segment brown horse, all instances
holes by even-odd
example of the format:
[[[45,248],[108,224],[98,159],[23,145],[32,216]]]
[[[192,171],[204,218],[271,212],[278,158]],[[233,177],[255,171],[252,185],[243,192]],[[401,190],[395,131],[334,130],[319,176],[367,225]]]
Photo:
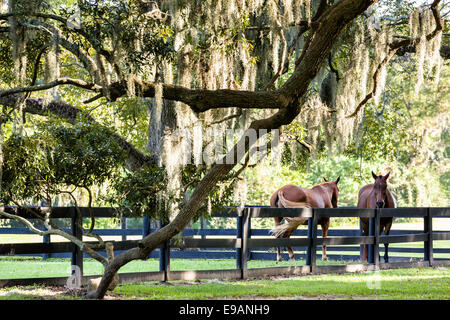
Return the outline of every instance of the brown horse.
[[[358,199],[358,208],[395,208],[396,204],[395,199],[387,187],[387,180],[390,174],[390,171],[384,176],[377,176],[372,171],[372,175],[375,180],[375,183],[366,185],[359,190]],[[389,235],[393,219],[392,217],[380,218],[380,233],[384,230],[384,235]],[[364,236],[368,236],[369,230],[369,218],[361,218],[362,230]],[[364,244],[363,251],[363,261],[367,262],[367,250],[368,246]],[[385,252],[384,259],[387,264],[388,260],[388,245],[386,242],[385,247]]]
[[[324,178],[325,182],[308,189],[293,185],[288,185],[284,186],[273,193],[270,199],[270,207],[285,207],[308,208],[337,208],[339,190],[337,185],[341,177],[338,177],[336,181],[329,181]],[[294,231],[301,225],[307,225],[309,219],[301,218],[286,218],[286,223],[281,224],[282,217],[274,217],[275,227],[270,232],[278,238],[289,238]],[[322,233],[322,237],[326,238],[331,218],[320,218],[317,223],[321,225]],[[291,247],[286,247],[289,253],[290,259],[294,260],[294,253]],[[281,252],[280,247],[277,247],[277,260],[282,262]],[[323,244],[322,258],[327,261],[326,252],[326,246]]]

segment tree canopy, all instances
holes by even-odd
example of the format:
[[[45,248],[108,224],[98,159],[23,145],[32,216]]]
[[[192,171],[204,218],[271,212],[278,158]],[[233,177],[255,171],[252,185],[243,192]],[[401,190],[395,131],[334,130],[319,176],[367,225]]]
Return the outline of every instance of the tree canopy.
[[[194,218],[208,213],[216,206],[264,200],[270,190],[257,186],[274,174],[273,168],[290,167],[293,180],[307,179],[299,173],[307,168],[312,180],[320,175],[313,165],[344,155],[354,162],[341,173],[358,182],[363,181],[362,162],[387,162],[397,166],[394,183],[405,200],[422,189],[403,189],[403,176],[426,178],[420,163],[431,164],[442,185],[448,185],[444,162],[449,153],[440,143],[448,140],[448,29],[445,20],[450,8],[439,0],[418,5],[416,1],[334,0],[158,1],[10,0],[0,2],[0,128],[1,198],[4,205],[26,206],[44,198],[50,205],[64,193],[77,204],[76,192],[87,191],[89,206],[92,201],[129,209],[135,214],[169,219],[167,226],[144,238],[138,246],[108,261],[81,243],[77,243],[105,265],[105,275],[94,297],[103,297],[117,270],[129,261],[145,257],[161,243],[176,235]],[[49,231],[62,232],[43,214]],[[329,174],[338,176],[338,166],[333,166]],[[265,167],[267,177],[257,172]],[[93,196],[93,189],[99,190],[99,196]]]

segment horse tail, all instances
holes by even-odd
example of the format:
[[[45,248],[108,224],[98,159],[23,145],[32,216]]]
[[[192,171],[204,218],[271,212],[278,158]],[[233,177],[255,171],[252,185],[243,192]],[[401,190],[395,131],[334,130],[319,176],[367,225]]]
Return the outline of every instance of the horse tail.
[[[284,198],[283,191],[279,190],[278,195],[279,200],[284,208],[311,208],[312,206],[307,202],[296,202],[290,201]]]
[[[279,206],[279,197],[278,192],[275,199],[275,207],[278,208]]]
[[[289,237],[295,230],[307,220],[307,218],[304,218],[294,217],[292,218],[285,218],[286,222],[286,223],[276,226],[272,229],[268,232],[273,235],[277,238]]]
[[[290,236],[300,225],[304,224],[307,218],[294,217],[293,218],[285,217],[286,223],[276,226],[272,229],[269,232],[277,238]],[[311,208],[310,204],[306,202],[293,202],[288,200],[284,198],[282,191],[278,191],[278,196],[280,203],[286,208]]]

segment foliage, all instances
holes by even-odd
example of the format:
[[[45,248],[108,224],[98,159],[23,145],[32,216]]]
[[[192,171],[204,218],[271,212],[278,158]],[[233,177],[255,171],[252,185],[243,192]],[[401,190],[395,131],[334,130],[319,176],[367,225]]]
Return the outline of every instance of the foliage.
[[[15,134],[14,134],[3,144],[3,151],[5,159],[2,165],[2,187],[1,202],[7,205],[14,199],[31,199],[36,196],[48,199],[45,190],[41,189],[47,185],[42,183],[48,182],[51,186],[56,182],[47,161],[45,161],[46,151],[39,147],[40,141],[34,140]],[[47,192],[54,193],[54,189]]]
[[[61,179],[60,182],[67,185],[82,186],[91,186],[95,184],[99,184],[111,176],[114,169],[125,160],[123,151],[112,137],[112,133],[84,121],[78,121],[75,126],[70,126],[47,124],[41,128],[43,134],[49,134],[48,138],[56,144],[51,153],[50,164],[55,171],[55,175]]]
[[[105,108],[113,109],[112,116],[109,113],[105,114],[103,109],[99,110],[97,117],[101,119],[102,117],[106,118],[106,122],[112,117],[114,124],[111,124],[120,136],[133,143],[134,146],[143,152],[147,149],[145,147],[147,140],[147,136],[142,133],[148,131],[148,102],[142,100],[135,97],[130,98],[123,98],[118,102],[109,103]]]
[[[111,181],[110,190],[104,197],[105,201],[110,205],[116,206],[121,210],[130,210],[133,217],[143,216],[147,216],[159,219],[164,218],[168,208],[163,206],[167,201],[172,200],[172,196],[166,192],[167,179],[165,171],[159,167],[144,167],[139,170],[132,172],[127,170],[119,171]]]
[[[65,30],[66,35],[76,38],[78,44],[87,51],[92,47],[103,54],[102,49],[109,50],[118,56],[113,58],[121,62],[120,67],[125,74],[142,72],[150,57],[168,59],[174,56],[173,43],[173,32],[169,26],[145,15],[139,6],[139,1],[114,1],[79,1],[76,6],[67,6],[63,5],[58,8],[57,14],[68,19],[72,16],[78,14],[82,17],[83,36],[87,36],[89,41],[84,41],[77,30]]]
[[[378,167],[372,169],[384,171],[393,170],[390,184],[399,206],[448,206],[450,197],[441,197],[443,193],[448,195],[448,186],[445,179],[448,169],[446,164],[449,156],[446,150],[448,143],[448,98],[450,93],[448,76],[450,71],[450,66],[448,62],[442,62],[440,82],[435,88],[434,78],[430,76],[426,79],[424,88],[416,96],[414,87],[416,68],[410,56],[396,58],[388,70],[387,88],[379,105],[369,104],[365,107],[363,124],[354,142],[347,148],[345,155],[366,164],[377,163]]]
[[[5,142],[3,146],[4,160],[2,168],[2,203],[7,204],[14,200],[28,202],[34,199],[44,199],[49,203],[53,203],[52,199],[55,195],[67,192],[74,187],[90,188],[94,185],[102,183],[111,176],[113,172],[124,160],[124,153],[115,140],[111,137],[111,133],[89,123],[80,121],[74,126],[67,125],[57,122],[48,121],[39,125],[35,132],[29,135],[12,134]]]
[[[373,104],[369,104],[364,111],[364,117],[361,137],[355,141],[347,148],[346,152],[351,156],[361,157],[365,161],[372,159],[380,159],[393,160],[396,158],[402,159],[407,157],[407,151],[401,149],[401,143],[410,140],[406,131],[407,122],[404,121],[406,115],[399,110],[397,112],[388,110],[384,104],[376,108]]]
[[[239,195],[237,194],[235,188],[241,178],[236,175],[237,172],[234,170],[224,177],[210,192],[207,198],[197,212],[193,220],[194,223],[201,217],[210,217],[213,212],[219,212],[227,207],[241,206],[238,200]],[[209,168],[205,165],[196,166],[194,165],[186,165],[183,170],[182,175],[182,184],[184,187],[185,198],[183,202],[187,200],[191,195],[193,191],[192,187],[201,180]],[[231,219],[218,219],[210,224],[219,227],[225,227],[230,225],[233,225],[234,221],[225,221]]]
[[[261,8],[261,22],[253,10],[226,15],[217,24],[209,20],[209,2],[176,2],[180,7],[177,35],[181,36],[179,54],[188,60],[185,70],[176,69],[174,59],[179,58],[174,50],[175,32],[166,20],[149,18],[140,1],[90,1],[56,0],[39,1],[39,12],[62,18],[36,18],[34,2],[17,0],[21,13],[17,18],[25,23],[38,20],[34,30],[27,30],[26,53],[27,86],[35,70],[40,84],[44,73],[37,63],[46,63],[44,56],[52,40],[48,33],[36,27],[42,22],[61,30],[61,35],[98,64],[101,75],[108,79],[97,79],[86,64],[66,50],[59,50],[58,55],[62,76],[105,85],[105,81],[122,81],[133,73],[143,80],[162,80],[154,74],[162,71],[162,60],[170,66],[164,76],[181,82],[183,72],[191,73],[190,83],[178,83],[188,87],[253,89],[244,85],[251,82],[247,73],[264,73],[269,80],[277,70],[273,69],[282,50],[272,50],[269,46],[281,45],[278,32],[287,26],[267,4]],[[440,112],[447,112],[448,90],[448,63],[443,63],[440,87],[436,91],[430,75],[428,85],[416,97],[413,91],[417,66],[411,55],[392,59],[395,63],[388,67],[387,89],[379,103],[369,103],[364,109],[364,118],[355,139],[343,155],[328,148],[324,132],[320,132],[316,150],[311,154],[296,142],[286,144],[279,163],[264,161],[256,167],[250,167],[238,177],[232,172],[213,188],[194,219],[208,215],[224,206],[239,205],[242,195],[236,187],[246,182],[246,205],[268,205],[270,196],[277,188],[290,183],[308,187],[321,183],[323,177],[334,179],[341,175],[339,206],[355,206],[358,188],[371,181],[370,171],[394,170],[390,183],[400,205],[447,205],[450,193],[448,172],[449,138],[448,126],[440,125]],[[40,123],[29,135],[10,135],[11,123],[7,124],[3,169],[2,200],[4,204],[13,199],[27,201],[39,198],[49,198],[72,187],[99,188],[104,182],[107,190],[99,200],[111,205],[131,209],[134,215],[160,217],[168,211],[167,204],[176,202],[180,208],[210,167],[204,165],[183,167],[179,198],[167,192],[168,179],[163,168],[149,167],[132,172],[121,167],[125,157],[110,135],[119,134],[144,154],[149,131],[149,103],[131,93],[114,102],[103,102],[95,106],[81,103],[86,99],[86,91],[76,87],[58,87],[60,99],[87,112],[111,131],[99,128],[80,118],[74,127],[53,121]],[[361,25],[369,21],[361,17],[348,26],[333,49],[328,65],[323,66],[321,73],[325,74],[334,66],[342,78],[347,65],[352,65],[352,45]],[[383,1],[376,8],[383,13],[384,25],[391,24],[395,33],[401,36],[409,36],[406,17],[415,7],[414,1]],[[0,80],[3,87],[14,85],[15,79],[12,49],[15,45],[6,32],[0,34]],[[300,140],[312,138],[308,122],[303,119],[286,126],[284,130]],[[286,73],[276,79],[276,87],[280,87],[293,72],[297,53],[291,55]],[[320,92],[324,75],[319,75],[311,84],[304,101]],[[78,14],[84,19],[80,29],[69,29],[65,21]],[[240,117],[237,126],[247,123],[249,119],[266,116],[266,110],[256,110],[249,118]],[[221,109],[216,114],[201,114],[200,118],[216,120],[224,116]],[[261,36],[250,41],[250,28],[261,27]],[[188,122],[180,108],[174,123]],[[234,70],[231,86],[218,78],[227,78],[229,70]],[[254,85],[259,90],[264,84],[262,78],[256,78]],[[161,121],[161,129],[168,129],[162,120],[150,117],[150,121]],[[240,55],[239,64],[226,62]],[[219,74],[211,73],[213,60]],[[331,132],[337,128],[334,123],[328,123]],[[108,101],[107,85],[102,92]],[[290,33],[289,42],[296,36]],[[369,53],[374,56],[374,47]]]

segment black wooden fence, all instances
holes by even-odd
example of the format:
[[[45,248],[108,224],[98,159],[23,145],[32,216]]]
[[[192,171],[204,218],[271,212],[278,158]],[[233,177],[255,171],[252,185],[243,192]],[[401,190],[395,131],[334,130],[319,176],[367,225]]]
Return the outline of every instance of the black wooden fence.
[[[307,209],[255,207],[231,208],[214,214],[213,217],[237,219],[236,229],[223,229],[219,231],[220,238],[206,238],[217,233],[212,229],[188,229],[183,231],[184,238],[180,241],[167,242],[152,253],[151,257],[159,257],[161,271],[155,272],[121,274],[121,282],[158,280],[162,281],[181,279],[220,278],[244,278],[278,274],[296,274],[359,271],[401,267],[450,265],[450,259],[434,259],[434,252],[438,251],[448,253],[450,248],[433,250],[433,241],[450,240],[450,231],[433,231],[433,217],[450,217],[450,208],[411,208],[377,209],[341,208],[331,209]],[[71,264],[76,266],[83,275],[83,255],[79,248],[70,242],[51,242],[49,237],[44,237],[44,243],[24,243],[0,244],[0,255],[36,255],[40,254],[56,256],[61,253],[71,255]],[[251,252],[262,249],[266,251],[278,246],[306,247],[305,266],[274,267],[266,268],[248,268],[248,259],[258,259],[263,257],[262,253]],[[170,271],[170,258],[177,257],[201,258],[218,257],[205,249],[228,249],[227,256],[236,259],[236,269],[220,270]],[[327,265],[317,265],[317,246],[327,245],[328,250],[342,250],[343,246],[369,244],[369,262],[365,264]],[[267,230],[251,229],[252,218],[272,218],[275,217],[308,217],[308,230],[297,230],[291,239],[276,239],[268,236]],[[388,263],[381,263],[379,256],[379,244],[404,242],[423,242],[423,259],[419,261],[399,261]],[[320,217],[370,217],[370,232],[368,236],[362,236],[356,229],[343,234],[341,230],[330,229],[327,238],[321,237],[316,223]],[[125,240],[128,235],[139,235],[146,236],[154,230],[150,226],[150,220],[144,216],[142,229],[126,229],[126,215],[123,215],[121,229],[95,230],[96,234],[122,236],[122,241],[114,241],[114,251],[125,250],[137,246],[139,240]],[[415,231],[393,232],[388,236],[380,234],[379,226],[381,217],[407,217],[424,218],[423,231]],[[77,219],[90,217],[88,208],[56,207],[51,209],[51,218],[71,218],[71,233],[80,240],[83,232],[78,226]],[[39,282],[63,284],[67,278],[47,278],[45,279],[22,279],[0,280],[0,286]],[[116,211],[111,208],[93,208],[95,217],[116,218]],[[31,233],[27,228],[0,228],[0,233]],[[12,212],[28,218],[34,217],[27,211],[18,212],[12,208],[0,209]],[[91,277],[83,277],[84,284]],[[198,234],[202,238],[190,238]],[[271,253],[271,258],[275,260],[275,254]],[[267,238],[256,238],[264,235]],[[402,248],[410,252],[410,248]]]

